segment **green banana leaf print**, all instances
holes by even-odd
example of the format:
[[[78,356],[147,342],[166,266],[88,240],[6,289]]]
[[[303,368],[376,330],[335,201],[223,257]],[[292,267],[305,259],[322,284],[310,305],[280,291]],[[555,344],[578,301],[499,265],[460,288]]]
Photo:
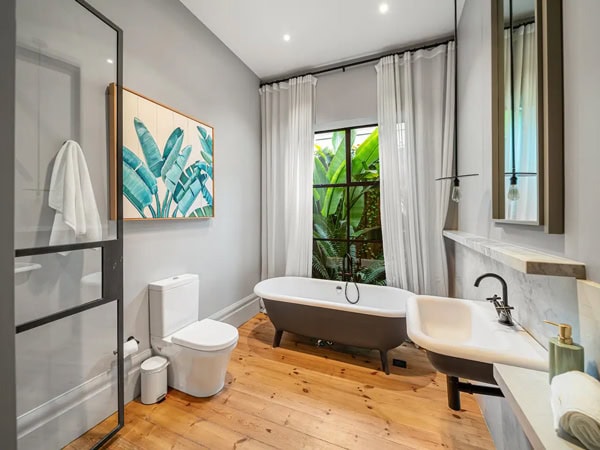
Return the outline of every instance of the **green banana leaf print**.
[[[162,149],[147,125],[139,117],[133,117],[132,125],[141,151],[136,154],[131,148],[138,148],[136,144],[129,142],[130,147],[123,145],[123,193],[128,202],[133,206],[141,218],[206,217],[213,217],[213,200],[212,191],[213,169],[213,146],[212,133],[203,127],[196,125],[198,141],[186,146],[185,136],[184,127],[175,127],[170,133]],[[195,156],[192,163],[188,163],[192,154]]]
[[[206,162],[196,161],[193,165],[187,168],[180,178],[180,183],[177,187],[174,194],[174,198],[178,205],[174,212],[172,217],[176,217],[177,212],[185,216],[192,205],[200,194],[203,196],[208,206],[212,207],[213,199],[211,194],[206,186],[206,182],[209,177],[207,170]]]
[[[200,141],[202,147],[201,154],[206,163],[212,165],[213,159],[212,152],[213,147],[213,143],[212,138],[203,127],[197,126],[197,129],[199,133],[199,137]]]

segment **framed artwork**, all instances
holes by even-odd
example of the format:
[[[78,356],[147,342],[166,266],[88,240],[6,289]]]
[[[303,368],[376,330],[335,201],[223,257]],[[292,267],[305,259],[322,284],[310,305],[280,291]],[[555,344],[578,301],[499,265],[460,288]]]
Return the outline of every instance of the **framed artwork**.
[[[126,88],[123,89],[123,220],[152,220],[214,218],[214,128],[196,119]],[[116,196],[112,195],[112,209],[116,214]],[[116,158],[112,158],[111,173],[115,173]],[[112,84],[109,89],[113,102],[115,88]]]

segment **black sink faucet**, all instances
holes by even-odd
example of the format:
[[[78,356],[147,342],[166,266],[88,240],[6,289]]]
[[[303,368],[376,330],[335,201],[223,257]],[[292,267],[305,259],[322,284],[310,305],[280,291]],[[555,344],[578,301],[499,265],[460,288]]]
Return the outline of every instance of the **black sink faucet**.
[[[515,308],[509,306],[508,301],[508,290],[506,281],[500,276],[494,273],[485,273],[477,278],[474,284],[478,288],[481,281],[486,278],[495,278],[502,284],[502,297],[495,296],[486,299],[493,303],[499,317],[498,322],[504,325],[510,326],[514,325],[513,319],[510,311]]]

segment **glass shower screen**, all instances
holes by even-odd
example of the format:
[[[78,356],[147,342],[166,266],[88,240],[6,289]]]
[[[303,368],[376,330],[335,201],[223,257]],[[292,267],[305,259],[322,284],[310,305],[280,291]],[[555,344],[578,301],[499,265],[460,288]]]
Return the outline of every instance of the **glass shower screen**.
[[[84,447],[98,447],[123,425],[123,389],[122,220],[122,205],[117,202],[117,215],[110,215],[111,195],[121,192],[121,183],[110,179],[110,165],[120,166],[121,160],[116,149],[120,147],[120,90],[122,75],[122,31],[107,18],[83,0],[17,0],[15,173],[15,298],[18,446],[22,449],[61,448],[83,435]],[[107,89],[110,84],[118,85],[116,121],[112,122],[114,103],[109,99]]]

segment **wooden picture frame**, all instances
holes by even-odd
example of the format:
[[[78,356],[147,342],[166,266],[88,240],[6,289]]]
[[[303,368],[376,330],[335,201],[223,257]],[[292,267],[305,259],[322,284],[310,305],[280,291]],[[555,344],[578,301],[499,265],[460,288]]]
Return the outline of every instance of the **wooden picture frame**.
[[[190,116],[127,88],[123,88],[123,199],[123,221],[150,220],[205,219],[214,217],[214,128]],[[111,218],[116,217],[116,138],[115,134],[116,100],[116,86],[112,83],[107,90],[109,105],[109,126],[111,154],[109,158],[110,172]]]

